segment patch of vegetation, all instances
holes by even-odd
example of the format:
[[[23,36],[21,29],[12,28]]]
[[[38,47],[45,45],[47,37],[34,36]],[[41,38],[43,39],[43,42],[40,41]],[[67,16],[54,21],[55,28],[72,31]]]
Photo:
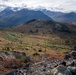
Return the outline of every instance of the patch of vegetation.
[[[26,63],[30,61],[29,59],[24,56],[19,59],[20,61],[21,62]]]
[[[71,47],[66,45],[62,45],[57,43],[53,41],[49,41],[51,42],[48,42],[42,46],[45,48],[49,47],[51,48],[60,49],[58,50],[62,49],[66,49],[71,50]]]
[[[38,33],[39,31],[37,28],[35,32]]]
[[[11,47],[5,46],[7,47],[3,47],[2,50],[8,51],[15,50]]]
[[[29,33],[34,33],[34,31],[32,30],[30,30]]]
[[[54,45],[58,44],[58,43],[54,41],[50,41],[46,44]]]
[[[30,49],[26,48],[24,49],[28,50]]]
[[[36,51],[35,47],[33,50]]]
[[[32,55],[34,56],[38,56],[41,55],[37,52],[36,52]]]
[[[13,37],[9,35],[7,36],[5,36],[4,39],[14,42],[19,42],[22,41],[17,38]]]
[[[42,52],[41,48],[40,50],[39,48],[38,52]]]
[[[68,46],[62,45],[52,45],[49,47],[54,48],[61,50],[64,49],[70,50],[72,49]]]
[[[20,34],[14,33],[9,34],[14,37],[20,38],[22,36],[18,35]]]

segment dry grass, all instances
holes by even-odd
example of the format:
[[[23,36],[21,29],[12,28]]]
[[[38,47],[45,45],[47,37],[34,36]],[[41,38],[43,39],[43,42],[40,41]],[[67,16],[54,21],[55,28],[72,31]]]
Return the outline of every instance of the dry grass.
[[[42,50],[41,54],[43,51],[43,54],[46,48],[46,53],[56,52],[57,51],[58,53],[58,50],[61,54],[61,49],[63,53],[64,52],[71,49],[69,48],[71,47],[64,45],[64,40],[63,40],[60,38],[54,35],[46,35],[48,36],[42,35],[27,35],[19,33],[14,32],[16,33],[10,32],[7,31],[7,32],[2,33],[4,32],[1,33],[0,31],[0,34],[3,36],[0,36],[0,47],[1,45],[0,49],[4,47],[8,47],[6,46],[11,47],[16,51],[17,50],[18,51],[22,51],[27,53],[28,54],[32,54],[37,51],[37,53],[40,48]],[[15,39],[14,41],[12,40]]]

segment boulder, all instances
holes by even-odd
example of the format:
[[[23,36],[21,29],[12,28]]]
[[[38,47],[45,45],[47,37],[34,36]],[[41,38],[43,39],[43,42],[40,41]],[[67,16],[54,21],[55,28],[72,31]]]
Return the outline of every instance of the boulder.
[[[76,67],[68,66],[68,69],[71,71],[72,75],[76,75]]]
[[[64,58],[65,60],[69,60],[71,57],[71,55],[70,54],[66,54]]]
[[[71,55],[73,59],[76,59],[76,51],[73,51],[69,54]]]
[[[62,65],[60,65],[55,68],[51,70],[51,75],[72,75],[72,74],[68,68]]]

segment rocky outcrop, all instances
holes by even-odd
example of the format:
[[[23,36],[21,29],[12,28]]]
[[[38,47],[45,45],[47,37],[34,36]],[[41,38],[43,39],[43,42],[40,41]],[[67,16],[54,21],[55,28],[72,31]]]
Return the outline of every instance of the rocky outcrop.
[[[66,25],[56,24],[54,29],[61,32],[68,32],[69,33],[70,32],[68,27]]]
[[[76,50],[72,50],[71,52],[65,54],[65,60],[74,59],[76,59]]]
[[[57,66],[56,68],[52,69],[51,74],[54,75],[72,75],[71,71],[66,67],[62,65]]]
[[[18,69],[14,71],[7,75],[76,75],[76,57],[75,59],[76,55],[76,51],[74,49],[73,51],[66,53],[65,56],[64,60],[43,60],[42,62],[34,63],[25,65],[23,68],[19,69]],[[46,59],[46,57],[44,58]]]

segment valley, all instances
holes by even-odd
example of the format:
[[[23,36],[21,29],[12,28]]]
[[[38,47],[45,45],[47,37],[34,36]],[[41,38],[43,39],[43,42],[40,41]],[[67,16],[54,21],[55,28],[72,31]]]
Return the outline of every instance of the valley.
[[[8,5],[7,4],[9,1],[6,0],[7,3],[6,4],[4,2],[4,5],[0,4],[0,75],[76,75],[76,12],[71,11],[73,10],[66,12],[62,12],[63,10],[56,7],[55,10],[52,8],[45,8],[40,6],[37,8],[31,8],[27,7],[24,3],[20,6],[18,6],[15,4],[14,6],[10,6],[10,2]],[[60,7],[62,6],[60,5],[59,5]],[[65,3],[64,1],[63,3]],[[42,4],[44,4],[43,2]],[[4,8],[1,8],[2,7]],[[56,11],[57,10],[59,11]]]
[[[1,51],[0,55],[3,57],[0,57],[0,65],[2,66],[1,68],[2,70],[2,67],[4,67],[6,71],[4,75],[7,73],[7,74],[10,73],[10,74],[8,75],[12,75],[11,74],[10,71],[11,72],[19,68],[22,68],[25,64],[32,63],[30,64],[35,63],[42,62],[46,60],[46,59],[49,60],[58,60],[58,63],[61,59],[63,61],[65,57],[65,55],[67,52],[71,52],[76,45],[76,39],[75,41],[76,34],[75,36],[76,32],[75,27],[76,29],[75,22],[74,24],[72,23],[73,24],[65,23],[60,23],[47,20],[38,20],[34,19],[29,21],[24,23],[24,24],[18,26],[6,28],[1,28],[0,31],[0,53]],[[1,70],[0,73],[2,73],[5,71],[3,70],[4,71]],[[10,64],[6,64],[6,62],[8,63]],[[44,62],[46,63],[50,62],[48,61],[49,62]],[[7,59],[6,57],[7,55]],[[12,63],[11,61],[12,59]]]

